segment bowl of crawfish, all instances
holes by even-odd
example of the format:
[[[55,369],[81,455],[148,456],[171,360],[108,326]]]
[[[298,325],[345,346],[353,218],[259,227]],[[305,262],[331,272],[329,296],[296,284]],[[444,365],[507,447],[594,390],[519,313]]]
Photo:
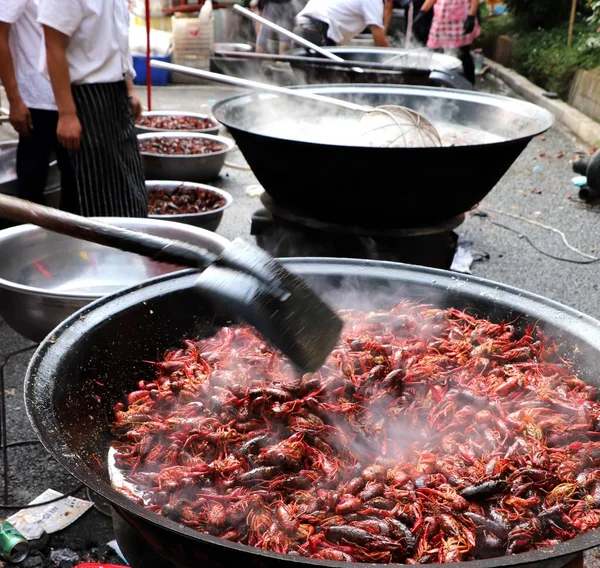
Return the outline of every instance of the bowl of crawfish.
[[[234,149],[235,143],[227,137],[206,134],[179,132],[157,132],[138,135],[140,150],[143,159],[146,179],[161,180],[179,180],[200,183],[211,181],[217,178],[225,162],[227,154]]]
[[[211,231],[216,231],[222,220],[224,212],[233,202],[233,198],[228,192],[211,186],[189,182],[154,180],[146,181],[146,187],[148,195],[149,218],[172,221],[193,225]]]
[[[176,131],[192,132],[206,134],[212,134],[216,135],[219,133],[220,125],[215,118],[210,115],[190,112],[166,111],[145,111],[136,122],[136,131],[140,134],[165,131],[169,132]]]
[[[301,258],[282,261],[289,270],[305,279],[347,321],[341,341],[321,371],[300,376],[250,328],[203,296],[194,270],[168,275],[98,300],[59,325],[40,346],[29,365],[25,382],[26,408],[35,431],[49,452],[72,474],[111,502],[123,519],[174,566],[220,568],[243,565],[249,568],[340,567],[369,563],[466,565],[471,568],[562,567],[583,550],[600,545],[600,413],[599,408],[600,322],[556,302],[494,282],[434,269],[376,261]],[[130,489],[115,475],[110,462],[136,483],[138,490]]]

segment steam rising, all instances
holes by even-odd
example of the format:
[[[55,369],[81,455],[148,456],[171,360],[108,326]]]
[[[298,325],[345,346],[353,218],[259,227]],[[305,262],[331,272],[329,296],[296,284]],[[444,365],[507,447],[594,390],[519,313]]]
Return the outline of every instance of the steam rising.
[[[511,323],[492,323],[456,309],[432,307],[453,301],[449,296],[415,297],[417,288],[406,287],[401,296],[428,304],[403,302],[390,307],[390,298],[400,294],[389,282],[370,289],[369,300],[357,282],[348,279],[324,296],[333,304],[360,307],[341,311],[346,323],[342,340],[318,374],[301,376],[246,325],[220,329],[216,336],[198,342],[185,340],[183,348],[169,353],[158,367],[157,380],[140,382],[140,390],[128,395],[128,407],[118,406],[114,430],[120,440],[111,451],[110,461],[127,472],[123,478],[113,471],[111,479],[118,488],[156,512],[204,532],[276,552],[289,552],[317,558],[366,562],[448,562],[508,554],[565,540],[600,524],[600,514],[587,515],[587,507],[600,507],[600,442],[595,442],[600,418],[597,390],[584,384],[541,331],[515,329]],[[575,520],[566,525],[559,506],[573,497],[585,504],[580,524],[572,504],[567,505]],[[522,539],[524,502],[532,512],[527,540]]]

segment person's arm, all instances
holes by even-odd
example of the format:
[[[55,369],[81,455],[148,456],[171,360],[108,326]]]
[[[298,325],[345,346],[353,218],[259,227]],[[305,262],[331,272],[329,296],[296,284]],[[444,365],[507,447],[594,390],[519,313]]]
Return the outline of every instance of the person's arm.
[[[375,46],[382,47],[390,47],[390,43],[386,37],[385,24],[386,19],[385,8],[387,5],[388,1],[384,7],[382,0],[369,0],[363,2],[362,9],[362,15],[364,22],[371,32],[373,37]],[[390,4],[392,3],[388,0]]]
[[[386,0],[384,7],[384,30],[386,34],[387,34],[392,17],[393,13],[393,6],[394,8],[393,0]]]
[[[371,25],[369,28],[373,36],[375,46],[382,47],[390,47],[391,45],[386,35],[384,28],[375,25]]]
[[[430,11],[436,2],[436,0],[426,0],[422,6],[420,10],[420,12],[426,12]],[[479,0],[475,0],[476,3]]]
[[[471,3],[469,13],[470,16],[476,16],[479,6],[479,0],[471,0]]]
[[[18,133],[23,136],[27,136],[32,126],[30,111],[22,99],[16,79],[13,60],[9,42],[9,37],[11,24],[4,22],[0,22],[0,79],[5,89],[9,105],[9,122]]]
[[[130,102],[131,108],[134,118],[134,120],[138,120],[141,116],[142,112],[142,105],[140,99],[137,97],[133,80],[129,79],[126,79],[127,89]]]
[[[58,140],[64,147],[70,150],[79,150],[82,130],[80,122],[77,116],[77,109],[72,95],[70,75],[66,52],[69,40],[68,36],[49,26],[43,24],[48,70],[59,114],[57,133]]]

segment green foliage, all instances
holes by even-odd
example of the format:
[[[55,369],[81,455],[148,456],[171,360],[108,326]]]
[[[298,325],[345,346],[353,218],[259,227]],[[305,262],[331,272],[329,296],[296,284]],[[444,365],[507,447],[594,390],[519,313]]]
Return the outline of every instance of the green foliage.
[[[494,48],[497,38],[502,35],[512,35],[518,32],[518,24],[513,14],[509,12],[498,16],[489,16],[484,9],[482,14],[483,20],[481,30],[481,34],[474,42],[473,47],[482,49],[488,58],[493,56]]]
[[[568,21],[572,3],[571,0],[507,0],[507,4],[516,17],[522,24],[531,29],[550,29]],[[582,8],[585,8],[586,0],[580,0]],[[587,0],[587,3],[592,2],[597,0]]]
[[[600,0],[587,0],[587,8],[590,14],[588,17],[588,22],[593,25],[600,27]]]
[[[597,35],[595,26],[585,21],[576,24],[573,36],[573,43],[571,47],[567,47],[568,24],[564,24],[548,31],[539,30],[520,35],[514,51],[515,66],[519,72],[544,89],[555,92],[564,99],[567,97],[570,84],[576,71],[580,69],[592,69],[600,66],[600,48],[594,41]]]

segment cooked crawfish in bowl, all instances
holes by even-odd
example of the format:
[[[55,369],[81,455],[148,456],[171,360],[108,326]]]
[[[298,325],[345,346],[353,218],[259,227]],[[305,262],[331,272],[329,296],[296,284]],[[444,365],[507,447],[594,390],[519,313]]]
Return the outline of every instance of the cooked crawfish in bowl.
[[[205,533],[271,551],[328,560],[387,563],[436,563],[495,557],[554,545],[600,526],[600,409],[597,390],[578,377],[573,363],[560,356],[557,345],[539,329],[518,330],[507,322],[494,323],[460,310],[403,302],[384,312],[340,311],[347,324],[339,344],[319,373],[300,376],[247,325],[227,326],[208,339],[183,341],[182,348],[168,351],[162,361],[153,363],[155,378],[142,381],[115,409],[112,454],[114,486],[152,511]]]
[[[223,151],[227,149],[226,145],[217,141],[196,137],[162,137],[158,136],[150,139],[145,139],[140,141],[140,151],[143,153],[163,155],[204,155]]]
[[[223,208],[227,203],[224,197],[215,191],[205,188],[201,188],[193,187],[182,184],[173,191],[168,191],[160,186],[155,186],[148,191],[148,206],[150,215],[168,215],[197,214],[210,212]]]
[[[216,127],[216,122],[210,118],[202,118],[184,115],[155,115],[151,116],[141,116],[135,123],[142,127],[158,129],[159,130],[208,130]]]

